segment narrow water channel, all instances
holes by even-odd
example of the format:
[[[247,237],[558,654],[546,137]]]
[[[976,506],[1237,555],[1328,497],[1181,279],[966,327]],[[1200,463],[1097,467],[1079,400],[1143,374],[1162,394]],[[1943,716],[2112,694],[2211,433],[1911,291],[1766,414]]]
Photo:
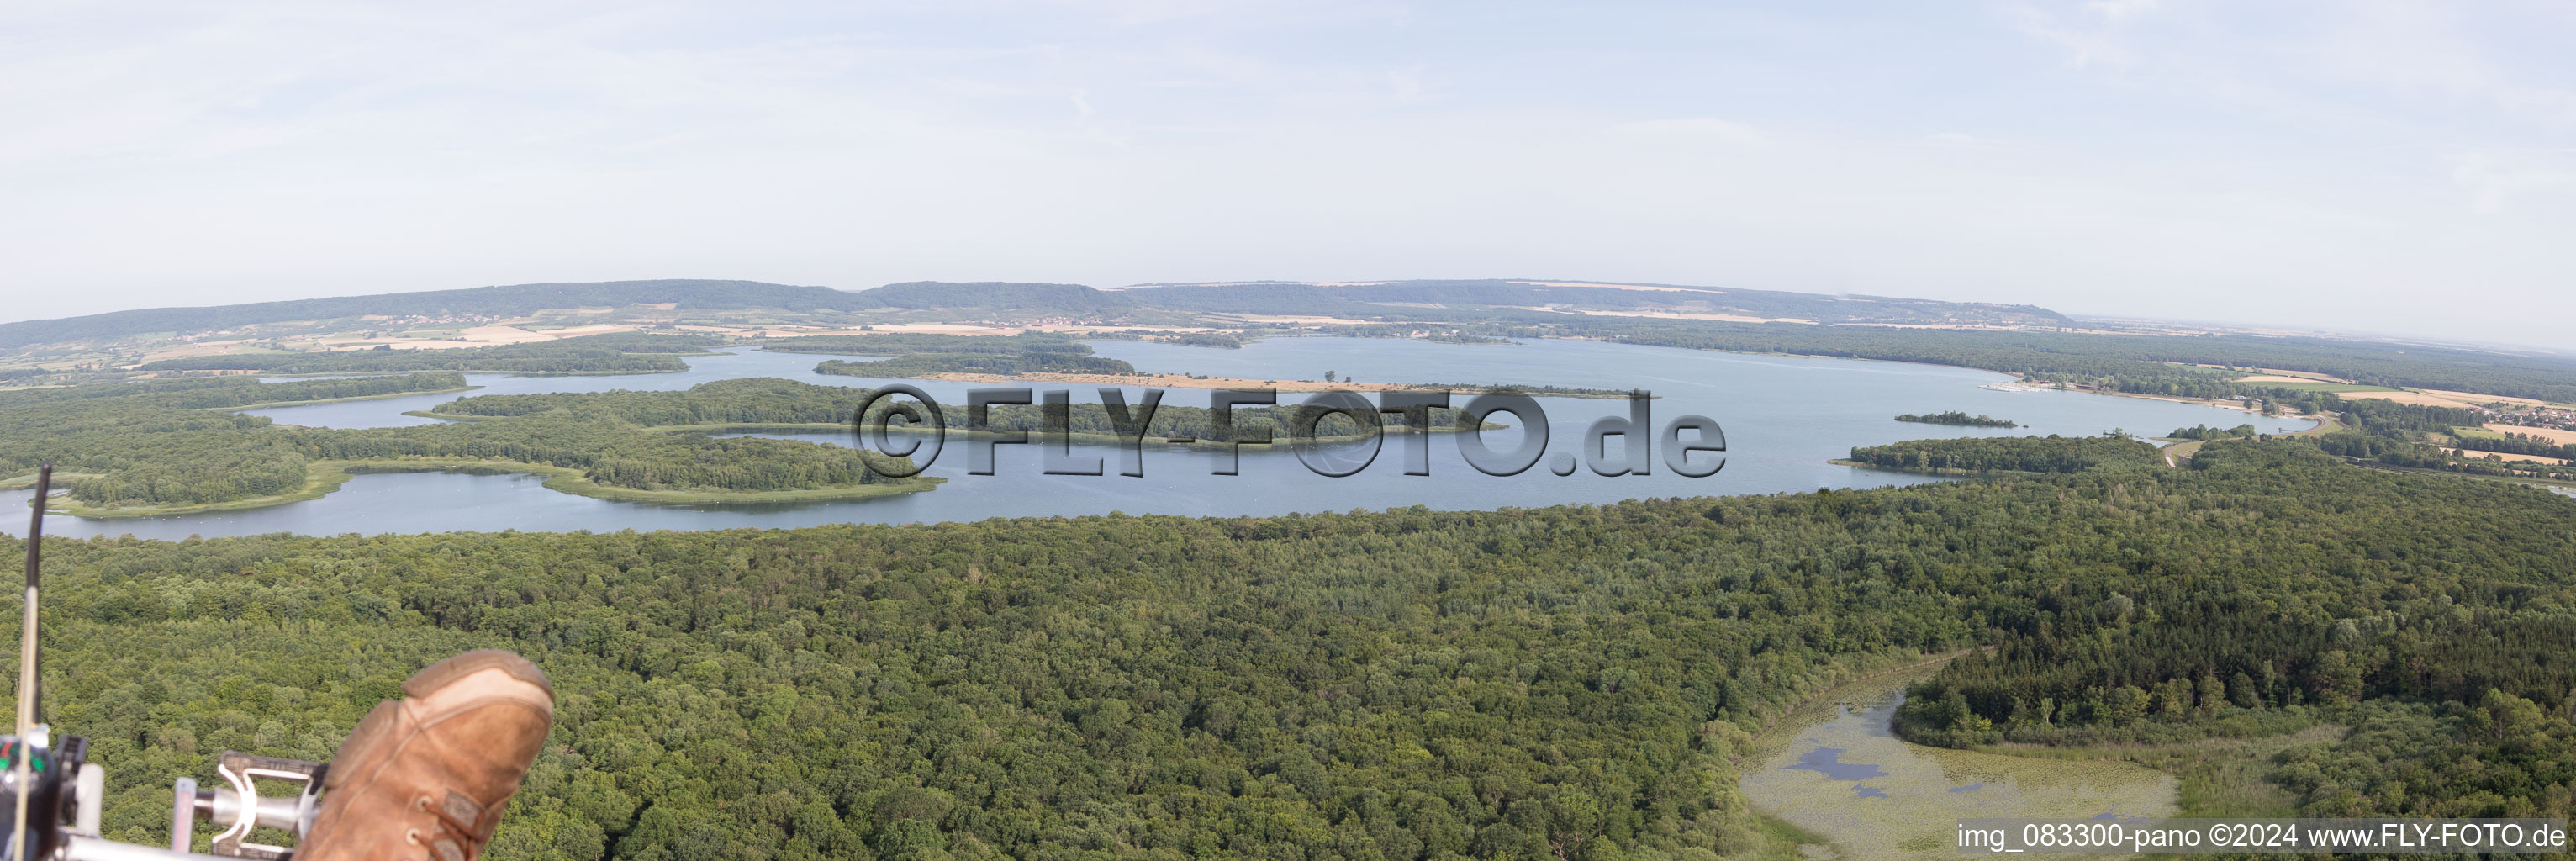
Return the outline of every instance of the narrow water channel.
[[[1958,820],[1985,817],[2065,818],[2158,817],[2176,813],[2177,780],[2164,773],[2129,763],[2043,759],[1927,747],[1898,740],[1889,727],[1906,685],[1938,671],[1937,665],[1857,682],[1820,696],[1759,735],[1755,752],[1746,758],[1740,787],[1756,809],[1831,840],[1831,847],[1809,847],[1811,857],[1849,859],[1958,857],[1953,838]]]

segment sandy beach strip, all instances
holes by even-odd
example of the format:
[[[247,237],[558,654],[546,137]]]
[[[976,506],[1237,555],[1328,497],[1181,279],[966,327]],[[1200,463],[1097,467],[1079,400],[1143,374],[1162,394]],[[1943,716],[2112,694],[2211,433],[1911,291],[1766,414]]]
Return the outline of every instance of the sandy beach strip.
[[[1358,392],[1406,391],[1439,391],[1440,387],[1400,383],[1325,382],[1308,380],[1266,380],[1220,377],[1194,377],[1178,374],[1104,374],[1030,373],[1006,376],[995,374],[945,372],[920,375],[919,379],[987,383],[1031,382],[1070,383],[1152,388],[1231,389],[1246,390],[1270,389],[1295,392],[1347,391]]]

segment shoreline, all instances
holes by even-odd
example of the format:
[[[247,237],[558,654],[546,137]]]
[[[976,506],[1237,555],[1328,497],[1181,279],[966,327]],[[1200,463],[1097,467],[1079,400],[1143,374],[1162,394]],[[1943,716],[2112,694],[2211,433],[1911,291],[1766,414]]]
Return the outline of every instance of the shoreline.
[[[641,429],[674,433],[781,433],[804,434],[851,432],[851,425],[838,423],[746,422],[679,425],[643,425]],[[1136,442],[1167,446],[1214,446],[1227,444],[1222,441],[1195,438],[1145,437]],[[407,411],[402,415],[462,422],[514,418],[510,416],[488,416],[440,413],[432,411]],[[1073,442],[1106,445],[1122,445],[1129,441],[1113,434],[1069,433],[1067,437]],[[1014,431],[979,431],[950,427],[941,432],[943,436],[976,437],[999,437]],[[1370,435],[1315,436],[1311,442],[1322,444],[1366,441]],[[933,432],[928,428],[908,425],[887,428],[891,433],[902,435],[927,435]],[[1042,429],[1026,429],[1031,445],[1052,439]],[[1427,433],[1437,434],[1461,432],[1455,423],[1434,425]],[[1387,433],[1402,433],[1410,430],[1409,426],[1383,425],[1382,430]],[[1484,430],[1502,430],[1510,427],[1488,420]],[[1287,440],[1274,437],[1273,443],[1285,444]],[[1262,445],[1248,440],[1242,445]]]
[[[306,485],[289,493],[219,502],[177,505],[93,507],[75,504],[60,496],[48,511],[87,520],[113,520],[195,515],[256,509],[320,499],[338,490],[357,474],[421,472],[455,472],[480,475],[530,474],[544,478],[543,487],[556,492],[620,502],[709,505],[836,501],[930,491],[948,479],[922,475],[901,484],[877,484],[778,491],[642,490],[596,484],[586,479],[582,471],[565,467],[506,460],[448,459],[315,460],[308,463]]]
[[[957,372],[939,372],[915,376],[885,378],[962,382],[997,383],[1058,382],[1150,388],[1176,388],[1218,390],[1274,390],[1284,392],[1461,392],[1510,391],[1534,397],[1617,399],[1628,397],[1625,392],[1566,392],[1518,389],[1508,384],[1451,385],[1432,383],[1377,383],[1323,382],[1308,380],[1258,380],[1229,377],[1201,377],[1182,374],[1140,372],[1132,374],[1034,372],[1015,375]]]
[[[233,406],[208,407],[200,408],[206,410],[239,411],[315,405],[416,396],[447,394],[477,390],[485,387],[477,385],[469,385],[460,387],[432,390],[412,391],[311,400],[268,402]]]

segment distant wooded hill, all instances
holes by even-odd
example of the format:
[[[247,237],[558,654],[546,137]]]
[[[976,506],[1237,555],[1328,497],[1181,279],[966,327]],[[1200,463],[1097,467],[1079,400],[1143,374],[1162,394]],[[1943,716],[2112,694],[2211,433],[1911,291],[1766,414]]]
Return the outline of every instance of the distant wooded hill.
[[[870,306],[856,293],[820,287],[719,280],[652,280],[615,282],[534,284],[210,306],[139,309],[68,318],[0,324],[0,350],[54,342],[174,332],[195,332],[288,321],[353,318],[371,315],[402,316],[466,314],[516,316],[552,309],[670,303],[684,309],[732,309],[851,310]]]
[[[654,280],[590,283],[551,283],[212,306],[141,309],[59,319],[0,324],[0,348],[168,333],[195,333],[266,324],[379,316],[522,316],[546,310],[669,304],[680,310],[773,309],[798,312],[858,312],[872,309],[951,310],[1029,315],[1117,316],[1145,310],[1424,318],[1425,305],[1432,309],[1502,309],[1477,315],[1527,316],[1525,309],[1549,306],[1707,313],[1834,322],[1965,323],[2051,326],[2070,323],[2058,313],[2033,306],[1706,288],[1635,289],[1549,286],[1500,280],[1402,281],[1365,285],[1258,284],[1154,286],[1108,291],[1072,284],[992,282],[905,282],[862,291],[729,280]]]
[[[1602,309],[1662,310],[1834,323],[1994,324],[2049,326],[2073,325],[2064,315],[2038,306],[1955,302],[1868,296],[1833,296],[1791,292],[1666,285],[1583,286],[1576,282],[1537,282],[1487,279],[1479,280],[1412,280],[1367,284],[1240,283],[1154,285],[1120,290],[1141,305],[1186,310],[1284,314],[1381,315],[1404,306],[1578,307]]]
[[[1100,290],[1076,284],[984,282],[961,283],[924,281],[892,284],[855,294],[866,299],[866,306],[917,309],[956,308],[1078,313],[1114,312],[1133,308],[1136,304],[1125,292]]]

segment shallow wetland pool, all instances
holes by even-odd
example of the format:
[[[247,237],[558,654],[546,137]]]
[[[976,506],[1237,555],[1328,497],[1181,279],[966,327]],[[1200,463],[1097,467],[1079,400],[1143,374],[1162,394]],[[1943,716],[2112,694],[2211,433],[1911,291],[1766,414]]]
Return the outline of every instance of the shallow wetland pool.
[[[1757,736],[1755,751],[1746,760],[1740,787],[1756,809],[1831,840],[1832,847],[1809,847],[1812,857],[1854,859],[1958,856],[1953,841],[1958,820],[1985,817],[2053,818],[2156,817],[2175,814],[2177,781],[2165,773],[2129,763],[2028,758],[1914,745],[1893,736],[1888,725],[1908,683],[1930,676],[1938,667],[1925,667],[1852,683],[1821,696]]]

